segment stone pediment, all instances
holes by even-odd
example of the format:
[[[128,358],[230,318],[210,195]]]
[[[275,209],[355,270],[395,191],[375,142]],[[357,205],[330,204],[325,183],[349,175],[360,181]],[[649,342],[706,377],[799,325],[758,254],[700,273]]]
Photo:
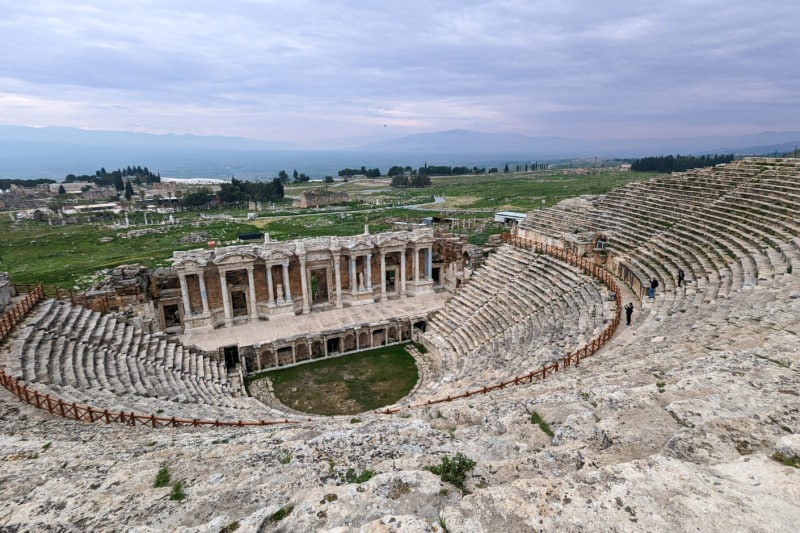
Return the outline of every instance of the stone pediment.
[[[219,266],[226,266],[242,264],[243,265],[252,264],[257,258],[256,254],[247,252],[233,251],[234,252],[225,253],[215,258],[213,262]]]
[[[292,259],[294,254],[288,250],[284,249],[273,249],[269,250],[264,250],[261,255],[262,259],[267,262],[284,262]]]
[[[173,267],[174,267],[180,270],[189,269],[202,269],[213,259],[214,255],[213,251],[205,250],[193,250],[189,251],[177,251],[173,253]]]
[[[173,267],[178,270],[183,270],[204,269],[208,262],[205,258],[193,256],[187,256],[177,260],[173,263]]]
[[[391,235],[390,237],[383,239],[378,238],[378,245],[382,247],[387,248],[405,247],[408,241],[399,239],[396,235]]]
[[[353,243],[349,245],[348,248],[351,252],[373,252],[375,247],[373,243],[360,239]]]
[[[435,240],[432,234],[420,234],[418,235],[416,234],[412,237],[411,242],[417,245],[429,245],[433,244],[434,240]]]

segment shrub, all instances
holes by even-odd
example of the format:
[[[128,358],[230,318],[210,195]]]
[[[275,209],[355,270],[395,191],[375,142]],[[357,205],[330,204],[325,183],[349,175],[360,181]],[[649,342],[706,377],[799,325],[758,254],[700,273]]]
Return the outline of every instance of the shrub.
[[[281,520],[287,516],[291,513],[293,509],[293,505],[286,505],[271,515],[270,521],[277,522]]]
[[[348,483],[356,483],[360,484],[365,482],[372,478],[375,474],[375,472],[367,469],[358,474],[356,472],[353,468],[348,468],[345,474],[344,480]]]
[[[173,501],[182,501],[186,496],[183,490],[183,481],[178,481],[173,484],[172,490],[170,494],[169,499]]]
[[[530,419],[532,423],[538,425],[541,430],[542,431],[549,436],[553,438],[554,434],[548,423],[542,419],[540,415],[536,411],[532,411]]]
[[[449,533],[445,520],[441,513],[440,509],[438,516],[439,525],[444,533]]]
[[[240,525],[238,521],[234,521],[222,528],[219,533],[231,533],[239,528]]]
[[[170,483],[170,475],[167,465],[162,465],[159,469],[156,476],[153,486],[155,488],[167,487]]]
[[[450,456],[443,456],[439,465],[433,466],[426,466],[424,469],[440,476],[441,480],[452,484],[464,492],[464,482],[466,478],[466,473],[476,465],[476,462],[468,458],[459,451],[452,459]]]

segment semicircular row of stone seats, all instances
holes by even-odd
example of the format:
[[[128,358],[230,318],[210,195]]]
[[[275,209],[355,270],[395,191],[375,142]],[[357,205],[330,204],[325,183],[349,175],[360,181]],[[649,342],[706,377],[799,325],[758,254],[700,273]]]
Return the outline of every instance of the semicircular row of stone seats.
[[[115,316],[102,314],[66,302],[51,299],[45,302],[17,328],[17,339],[7,357],[6,372],[29,387],[67,402],[103,409],[179,418],[229,421],[286,418],[286,414],[270,408],[251,398],[235,396],[228,382],[224,363],[215,361],[161,335],[147,333]]]
[[[547,255],[505,244],[485,263],[442,309],[430,318],[424,336],[436,361],[426,382],[410,397],[404,399],[403,403],[414,403],[476,389],[532,371],[561,358],[584,345],[601,332],[614,313],[614,305],[605,286],[571,266]]]
[[[731,292],[780,284],[784,276],[800,266],[800,222],[797,215],[800,210],[800,159],[780,159],[749,158],[727,165],[695,170],[633,183],[595,199],[594,208],[577,231],[603,233],[608,237],[607,248],[619,263],[626,266],[646,287],[650,278],[659,279],[661,291],[656,305],[669,309],[697,306],[731,296]],[[520,225],[521,230],[561,239],[564,235],[551,232],[560,225],[548,219],[563,220],[563,209],[543,209]],[[686,289],[676,292],[678,268],[683,268],[690,283]]]

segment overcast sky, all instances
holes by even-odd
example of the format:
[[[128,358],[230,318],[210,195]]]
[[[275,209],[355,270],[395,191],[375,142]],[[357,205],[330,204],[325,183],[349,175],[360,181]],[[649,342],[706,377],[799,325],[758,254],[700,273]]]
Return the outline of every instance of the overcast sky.
[[[148,132],[238,136],[306,143],[349,137],[381,138],[461,128],[470,130],[586,138],[674,137],[798,130],[800,119],[800,2],[793,0],[591,0],[471,1],[465,0],[337,1],[80,1],[0,0],[0,124],[59,126]]]

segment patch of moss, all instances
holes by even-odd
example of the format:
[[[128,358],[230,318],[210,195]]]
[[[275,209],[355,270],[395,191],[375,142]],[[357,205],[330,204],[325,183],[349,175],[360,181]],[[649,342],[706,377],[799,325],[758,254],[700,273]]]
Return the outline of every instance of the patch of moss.
[[[774,460],[780,463],[791,467],[800,468],[800,457],[791,457],[787,456],[780,452],[777,451],[770,457]]]
[[[274,513],[270,517],[270,522],[279,522],[287,516],[293,511],[293,505],[290,504],[283,507]]]

